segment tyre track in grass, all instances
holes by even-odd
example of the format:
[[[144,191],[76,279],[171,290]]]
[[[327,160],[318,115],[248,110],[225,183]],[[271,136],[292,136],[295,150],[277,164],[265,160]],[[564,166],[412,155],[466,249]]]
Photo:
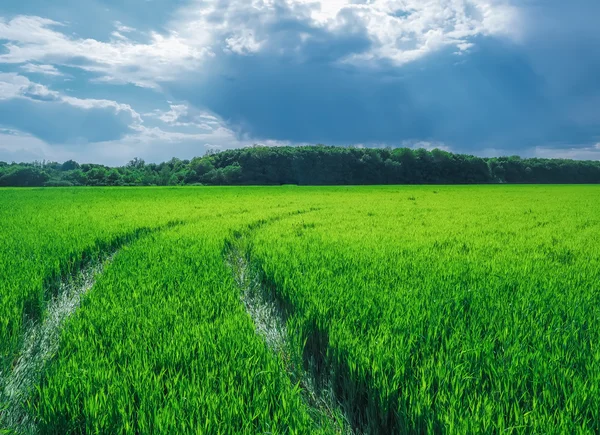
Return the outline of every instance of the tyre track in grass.
[[[79,307],[84,296],[93,286],[97,279],[110,264],[121,249],[147,235],[185,223],[181,221],[173,221],[155,228],[141,228],[117,238],[107,244],[107,248],[98,255],[91,257],[84,261],[81,268],[75,273],[64,276],[47,286],[46,297],[49,298],[43,318],[37,321],[32,320],[25,330],[20,351],[9,372],[5,375],[0,372],[0,434],[6,429],[17,433],[28,434],[37,433],[34,419],[27,410],[27,404],[40,380],[47,364],[58,351],[62,329],[66,321]]]
[[[275,290],[264,285],[261,270],[257,267],[253,266],[250,253],[252,235],[261,228],[285,218],[320,210],[314,208],[275,217],[267,220],[261,220],[249,225],[243,231],[235,231],[232,236],[226,243],[223,255],[237,285],[240,289],[240,299],[254,324],[256,333],[262,338],[269,349],[280,358],[292,383],[300,385],[302,397],[316,422],[324,422],[341,434],[355,434],[359,433],[351,424],[335,394],[331,378],[316,365],[314,356],[308,355],[306,351],[307,344],[302,342],[302,337],[297,337],[288,331],[288,321],[293,309],[281,299]],[[327,353],[325,348],[311,349],[318,353]]]

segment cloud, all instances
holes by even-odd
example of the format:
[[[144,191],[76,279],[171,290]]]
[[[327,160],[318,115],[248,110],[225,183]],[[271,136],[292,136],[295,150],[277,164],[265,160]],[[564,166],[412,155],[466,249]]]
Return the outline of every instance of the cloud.
[[[116,21],[113,23],[117,31],[121,33],[130,33],[135,31],[136,29],[122,24],[120,21]]]
[[[535,157],[546,158],[559,158],[581,160],[600,160],[600,143],[596,143],[595,145],[589,146],[585,145],[577,147],[559,148],[536,147],[533,154]]]
[[[125,35],[136,31],[136,29],[128,26],[123,25],[120,21],[116,21],[113,23],[116,30],[111,33],[112,37],[117,39],[118,40],[129,41],[129,37]]]
[[[158,119],[163,123],[171,127],[189,127],[193,131],[213,131],[219,128],[226,128],[224,121],[206,111],[202,111],[190,106],[186,103],[177,104],[169,103],[170,107],[169,111],[154,110],[153,112],[144,114],[144,117]]]
[[[340,53],[339,61],[359,64],[368,61],[384,60],[399,65],[417,60],[425,56],[450,46],[462,51],[472,46],[472,39],[481,36],[518,37],[519,9],[506,1],[488,0],[402,0],[375,0],[369,1],[343,0],[300,0],[242,1],[238,0],[229,2],[207,1],[196,1],[182,10],[170,24],[190,45],[201,44],[210,45],[215,53],[219,47],[237,54],[246,54],[266,51],[282,54],[300,51],[315,38],[335,39],[342,34],[362,35],[368,42],[368,49],[355,52]],[[196,29],[202,29],[200,40],[195,37]],[[304,55],[310,57],[310,50],[305,50]]]
[[[170,104],[170,110],[166,111],[156,110],[152,113],[146,114],[146,116],[153,117],[157,118],[163,122],[172,125],[177,125],[181,123],[180,119],[187,116],[189,108],[184,104]]]
[[[600,138],[600,116],[595,108],[600,104],[600,83],[597,79],[600,39],[591,22],[579,33],[577,27],[578,18],[589,13],[582,7],[566,12],[568,5],[550,0],[551,5],[533,0],[528,2],[359,2],[304,3],[306,10],[296,9],[293,20],[280,11],[278,20],[261,19],[270,38],[254,31],[255,39],[262,41],[260,50],[251,56],[230,56],[215,50],[215,57],[193,76],[163,86],[176,98],[185,98],[197,107],[211,109],[249,136],[262,140],[267,139],[338,144],[366,143],[396,145],[406,140],[442,142],[456,150],[476,153],[485,149],[501,149],[522,153],[541,145],[556,147],[594,143]],[[549,31],[553,25],[563,29],[557,37]],[[232,14],[230,5],[221,15]]]
[[[31,99],[43,100],[46,99],[50,100],[58,98],[58,93],[50,91],[47,87],[30,81],[29,79],[16,73],[0,73],[0,100],[7,100],[20,97]]]
[[[65,103],[78,108],[90,110],[91,109],[112,109],[117,113],[124,112],[129,115],[134,123],[142,123],[140,115],[127,104],[123,104],[113,101],[101,99],[84,99],[62,95],[58,92],[50,90],[45,86],[37,83],[31,82],[28,78],[15,73],[0,73],[0,99],[8,100],[14,98],[20,98],[32,100],[36,100],[55,101]]]
[[[188,158],[204,154],[208,150],[219,150],[250,146],[255,143],[253,139],[241,136],[229,128],[223,120],[211,114],[199,111],[184,104],[172,104],[169,111],[155,111],[141,116],[126,105],[107,100],[79,99],[65,96],[39,85],[35,86],[24,77],[13,74],[0,74],[0,85],[11,83],[10,98],[0,98],[0,161],[24,161],[43,160],[62,161],[74,159],[81,162],[92,162],[113,165],[121,165],[135,157],[141,157],[148,161],[161,162],[173,157]],[[288,143],[266,141],[266,145],[274,146]],[[161,126],[148,125],[148,120],[160,121]],[[33,98],[36,96],[47,96],[44,100]]]
[[[27,73],[34,74],[39,74],[49,76],[54,76],[57,77],[65,75],[52,65],[36,64],[29,63],[21,66],[21,70]]]
[[[516,13],[513,7],[494,3],[488,0],[435,0],[424,3],[417,0],[407,0],[401,3],[391,0],[380,0],[359,4],[349,1],[308,2],[303,0],[251,1],[196,1],[180,11],[164,33],[151,32],[146,43],[131,42],[125,35],[136,30],[116,21],[112,41],[104,42],[92,39],[79,39],[66,35],[67,27],[62,23],[35,16],[18,16],[9,21],[0,21],[0,38],[9,41],[5,46],[7,52],[0,56],[0,63],[46,63],[70,66],[101,74],[100,81],[128,83],[149,87],[158,87],[160,82],[176,80],[177,72],[200,68],[203,60],[220,50],[237,55],[249,55],[264,50],[274,50],[290,53],[311,43],[310,39],[328,34],[334,40],[339,33],[349,32],[364,35],[371,47],[368,51],[342,53],[342,61],[355,62],[376,59],[384,59],[400,64],[412,61],[449,45],[456,47],[459,51],[471,46],[469,40],[475,36],[509,33]],[[284,22],[292,23],[299,32],[293,37],[282,40],[279,30]]]
[[[63,24],[39,17],[20,16],[8,21],[0,21],[0,40],[4,39],[10,41],[5,45],[6,53],[0,55],[0,63],[11,64],[38,62],[69,66],[100,74],[102,81],[134,84],[147,87],[157,87],[157,82],[174,79],[174,74],[196,66],[201,59],[211,53],[207,49],[191,47],[174,32],[165,36],[159,33],[151,32],[148,43],[138,43],[127,40],[104,42],[92,39],[79,39],[73,38],[57,30]]]
[[[173,157],[190,158],[203,155],[207,150],[220,150],[250,146],[255,143],[250,139],[241,139],[220,121],[214,118],[212,129],[193,133],[185,133],[174,131],[167,131],[158,127],[139,126],[135,131],[131,131],[121,138],[94,142],[79,143],[75,146],[67,143],[56,143],[50,144],[33,135],[17,130],[0,130],[0,161],[30,161],[37,160],[64,161],[72,159],[82,162],[102,163],[115,166],[124,164],[135,157],[141,157],[150,162],[160,162],[168,160]],[[277,146],[287,144],[269,141],[265,145]],[[3,106],[0,102],[0,114]]]
[[[31,134],[51,144],[79,143],[94,142],[118,139],[130,131],[142,128],[142,117],[128,105],[108,100],[84,99],[63,95],[16,73],[0,73],[0,125]]]
[[[230,37],[225,40],[226,45],[225,52],[230,52],[241,55],[245,55],[252,54],[257,52],[261,49],[262,43],[257,41],[251,31],[245,31],[240,34],[235,36]]]
[[[85,92],[94,87],[96,96],[128,84],[150,88],[163,110],[145,106],[141,116],[130,107],[107,99],[78,98],[77,88],[70,97],[46,87],[19,79],[0,81],[0,100],[23,106],[31,104],[37,117],[40,107],[58,106],[85,113],[112,114],[103,123],[121,119],[122,128],[107,128],[129,144],[153,153],[145,144],[206,142],[212,140],[224,147],[254,142],[392,145],[420,142],[477,154],[498,152],[534,155],[540,149],[563,153],[572,148],[591,151],[600,138],[600,81],[600,39],[595,18],[600,14],[600,3],[594,0],[576,0],[570,3],[557,0],[190,0],[170,13],[160,27],[145,31],[138,21],[117,16],[106,21],[105,40],[86,38],[72,34],[70,24],[36,16],[20,16],[0,20],[0,66],[50,78],[54,72],[80,70],[86,72]],[[80,130],[61,139],[70,142],[84,133]],[[89,135],[98,141],[97,126]],[[175,101],[165,111],[165,100]],[[102,143],[113,143],[113,139],[100,139]]]
[[[9,129],[0,129],[0,161],[9,162],[29,162],[47,160],[65,161],[71,158],[69,153],[58,147],[52,146],[33,136]]]
[[[473,46],[471,39],[480,36],[494,36],[517,37],[515,24],[518,20],[518,9],[509,4],[483,0],[454,1],[450,0],[435,0],[431,1],[411,0],[402,1],[376,0],[367,3],[348,1],[331,2],[326,8],[321,2],[321,7],[313,9],[310,17],[316,22],[333,29],[346,26],[349,21],[365,31],[372,43],[372,49],[363,53],[349,55],[346,60],[355,63],[384,59],[399,65],[414,61],[448,47],[455,47],[460,52]],[[305,0],[301,3],[311,3]]]

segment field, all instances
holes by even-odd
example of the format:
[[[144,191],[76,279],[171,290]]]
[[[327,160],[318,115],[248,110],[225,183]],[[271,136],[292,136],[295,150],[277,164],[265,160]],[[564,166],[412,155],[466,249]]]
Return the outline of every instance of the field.
[[[497,186],[284,187],[0,189],[0,431],[23,433],[505,433],[600,433],[600,188],[596,186]]]

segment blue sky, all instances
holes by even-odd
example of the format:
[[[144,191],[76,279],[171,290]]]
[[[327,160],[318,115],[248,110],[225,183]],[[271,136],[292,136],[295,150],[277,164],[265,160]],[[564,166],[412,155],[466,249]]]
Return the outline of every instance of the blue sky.
[[[4,0],[0,6],[0,161],[67,160],[122,165],[135,156],[154,161],[203,155],[207,149],[230,149],[259,143],[272,146],[321,143],[341,145],[439,148],[484,156],[507,155],[600,159],[600,33],[597,29],[600,3],[595,0],[203,0]]]

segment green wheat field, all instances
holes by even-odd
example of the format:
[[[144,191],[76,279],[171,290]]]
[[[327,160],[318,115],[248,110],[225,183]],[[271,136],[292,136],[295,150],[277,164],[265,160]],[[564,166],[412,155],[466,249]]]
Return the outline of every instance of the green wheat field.
[[[247,187],[0,189],[0,433],[85,434],[377,433],[588,434],[600,433],[600,186],[491,186]]]

